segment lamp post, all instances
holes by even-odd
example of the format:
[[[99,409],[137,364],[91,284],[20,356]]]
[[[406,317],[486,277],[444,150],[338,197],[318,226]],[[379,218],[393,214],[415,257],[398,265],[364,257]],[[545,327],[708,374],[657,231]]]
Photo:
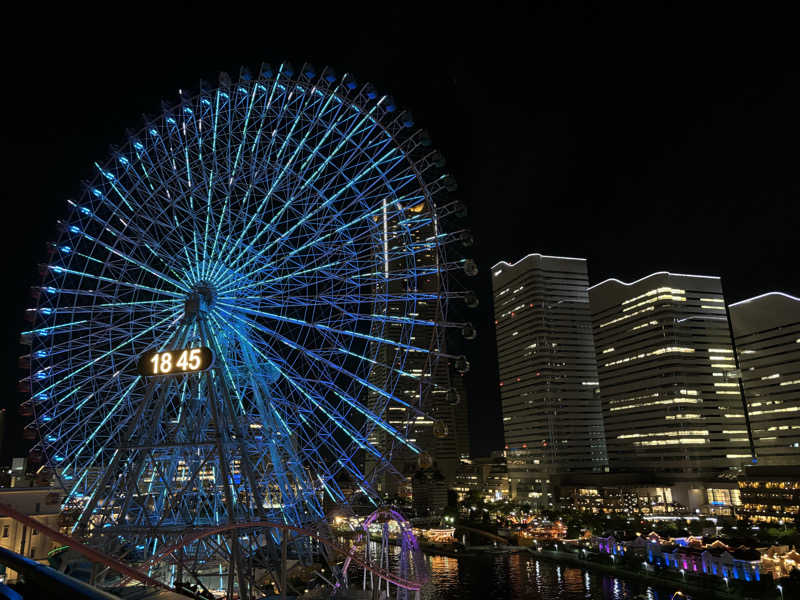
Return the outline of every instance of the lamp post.
[[[781,596],[781,600],[784,598],[782,585],[778,585],[776,586],[778,590],[779,591]]]

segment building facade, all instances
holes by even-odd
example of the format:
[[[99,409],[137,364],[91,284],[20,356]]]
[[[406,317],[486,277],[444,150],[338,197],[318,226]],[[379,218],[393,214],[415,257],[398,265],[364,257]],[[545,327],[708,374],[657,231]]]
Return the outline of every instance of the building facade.
[[[548,504],[549,474],[565,472],[603,472],[608,468],[598,392],[596,363],[587,290],[588,278],[586,260],[531,254],[513,264],[501,261],[492,268],[492,278],[502,406],[508,474],[512,496],[526,499],[535,504]]]
[[[657,272],[631,283],[610,279],[589,288],[601,396],[609,461],[613,470],[662,473],[675,478],[697,478],[749,463],[751,459],[749,436],[732,341],[720,279],[715,277]]]
[[[753,438],[759,465],[770,466],[800,465],[800,299],[778,292],[773,292],[729,305],[730,316],[737,349]]]
[[[738,480],[741,504],[737,511],[738,517],[746,517],[754,521],[782,524],[800,525],[800,466],[754,466],[746,468],[744,473]]]
[[[59,518],[61,502],[64,496],[57,488],[49,487],[17,487],[0,489],[0,502],[7,505],[55,530],[60,530]],[[33,529],[9,517],[0,517],[0,546],[29,558],[46,564],[48,552],[59,545],[37,529]],[[17,574],[11,569],[0,571],[5,582],[16,580]]]
[[[461,376],[446,359],[438,359],[437,352],[446,353],[446,338],[440,327],[416,326],[412,337],[406,342],[426,351],[407,351],[391,343],[372,344],[367,355],[374,358],[374,365],[367,379],[376,387],[365,392],[366,404],[422,451],[423,458],[397,442],[383,429],[374,427],[368,438],[369,443],[383,454],[391,454],[392,472],[382,472],[375,478],[375,491],[383,495],[410,497],[418,487],[420,498],[430,498],[428,480],[434,475],[444,477],[444,488],[455,486],[459,459],[469,455],[468,401]],[[417,292],[431,294],[431,299],[411,302],[406,295],[409,283],[401,277],[388,275],[407,272],[406,258],[386,259],[384,265],[387,281],[376,286],[376,295],[390,298],[380,310],[388,316],[388,322],[378,321],[373,325],[373,334],[391,342],[402,342],[408,326],[404,321],[407,315],[422,322],[443,322],[442,305],[434,298],[439,294],[441,282],[436,274],[416,280]],[[416,256],[416,268],[434,267],[439,259],[436,248],[428,241],[437,233],[433,223],[415,227],[411,239],[423,249]],[[388,257],[399,243],[407,243],[402,234],[409,225],[384,216],[384,247]],[[375,390],[392,388],[394,396],[411,405],[421,407],[425,414],[421,415],[396,402],[386,403],[386,398]],[[364,471],[368,479],[373,479],[372,472],[381,470],[380,460],[368,454],[364,461]],[[429,220],[422,205],[409,208],[411,219]],[[424,477],[414,477],[420,471],[428,471]],[[398,373],[402,374],[393,384],[388,384]],[[376,260],[384,261],[384,255],[379,255]]]

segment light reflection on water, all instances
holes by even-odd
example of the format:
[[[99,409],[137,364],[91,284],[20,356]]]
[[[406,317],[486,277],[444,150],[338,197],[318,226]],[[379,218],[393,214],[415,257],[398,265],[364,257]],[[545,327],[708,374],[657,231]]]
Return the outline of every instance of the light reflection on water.
[[[438,556],[427,557],[432,581],[423,588],[422,600],[598,600],[602,599],[623,600],[638,596],[650,600],[669,600],[675,590],[660,589],[636,582],[629,582],[605,575],[546,561],[537,560],[526,553],[519,553],[454,559]]]

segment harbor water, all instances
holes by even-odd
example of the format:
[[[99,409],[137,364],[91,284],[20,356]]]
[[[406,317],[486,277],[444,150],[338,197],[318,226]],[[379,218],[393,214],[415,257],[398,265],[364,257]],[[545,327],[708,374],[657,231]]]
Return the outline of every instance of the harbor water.
[[[605,599],[618,600],[640,598],[651,600],[670,600],[676,589],[660,589],[643,583],[627,581],[606,574],[598,573],[535,558],[526,552],[509,554],[492,554],[457,558],[426,556],[431,580],[422,590],[422,599],[427,600],[581,600]]]

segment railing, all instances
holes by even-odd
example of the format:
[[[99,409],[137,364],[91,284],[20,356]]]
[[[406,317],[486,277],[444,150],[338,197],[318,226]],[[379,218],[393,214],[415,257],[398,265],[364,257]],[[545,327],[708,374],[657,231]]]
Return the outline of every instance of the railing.
[[[82,600],[119,600],[118,596],[112,595],[62,573],[50,567],[39,563],[31,559],[4,548],[0,547],[0,563],[24,576],[26,592],[24,597],[77,599]],[[10,595],[4,595],[4,590],[0,589],[0,597],[15,597]]]

